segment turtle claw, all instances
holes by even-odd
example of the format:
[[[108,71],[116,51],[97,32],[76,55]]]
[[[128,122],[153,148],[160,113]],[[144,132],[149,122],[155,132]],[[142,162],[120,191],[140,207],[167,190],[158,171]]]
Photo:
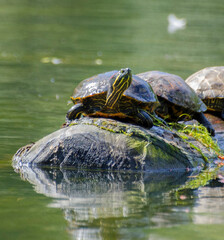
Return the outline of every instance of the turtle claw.
[[[83,104],[82,103],[78,103],[76,104],[69,109],[66,115],[66,123],[68,124],[73,120],[79,118],[80,118],[80,117],[84,110]]]
[[[211,136],[215,136],[215,131],[212,125],[204,115],[203,113],[196,113],[194,116],[194,117],[198,122],[206,127],[208,131],[211,135]]]
[[[142,126],[151,129],[149,128],[153,127],[153,122],[150,116],[147,112],[143,110],[139,110],[135,117],[136,117],[137,124],[141,125]]]
[[[157,122],[165,126],[168,126],[167,122],[162,118],[160,117],[154,112],[153,114],[156,121],[159,121]]]
[[[211,136],[215,136],[215,131],[213,127],[212,126],[211,124],[210,126],[208,126],[206,127]]]

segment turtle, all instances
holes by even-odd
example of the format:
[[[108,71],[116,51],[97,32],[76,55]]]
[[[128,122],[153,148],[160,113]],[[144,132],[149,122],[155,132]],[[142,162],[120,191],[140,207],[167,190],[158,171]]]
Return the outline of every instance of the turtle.
[[[197,120],[201,124],[205,126],[210,134],[213,136],[215,135],[215,131],[212,125],[203,114],[207,109],[206,105],[202,101],[191,87],[187,85],[183,79],[179,76],[172,74],[164,72],[156,71],[149,71],[142,73],[136,75],[140,77],[150,84],[157,96],[160,104],[155,111],[158,116],[168,121],[173,121],[182,120],[184,117],[189,116],[193,119]]]
[[[71,98],[74,104],[67,112],[66,119],[68,125],[72,120],[80,118],[81,116],[98,117],[110,118],[136,124],[150,129],[154,125],[150,115],[159,104],[158,98],[149,84],[139,77],[132,74],[130,68],[125,68],[120,70],[116,70],[99,74],[84,80],[75,88],[73,96]]]
[[[198,95],[206,105],[208,110],[212,112],[217,113],[224,121],[224,66],[217,66],[213,67],[208,67],[201,70],[193,74],[189,77],[186,79],[186,83],[192,88],[193,88]]]

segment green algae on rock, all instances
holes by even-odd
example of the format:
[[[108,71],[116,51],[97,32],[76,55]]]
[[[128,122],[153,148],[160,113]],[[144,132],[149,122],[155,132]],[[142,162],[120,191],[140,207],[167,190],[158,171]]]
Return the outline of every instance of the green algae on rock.
[[[150,129],[146,129],[142,127],[130,124],[120,122],[115,120],[99,118],[90,118],[86,117],[81,119],[73,121],[69,126],[52,133],[36,142],[35,144],[26,146],[17,151],[13,158],[13,164],[16,169],[23,165],[30,165],[28,166],[40,165],[81,168],[90,169],[129,170],[154,171],[175,170],[173,169],[184,170],[187,168],[193,168],[199,166],[203,166],[206,164],[202,155],[185,141],[174,131],[155,126]],[[199,142],[189,136],[188,141],[198,147],[209,160],[215,159],[216,155]]]

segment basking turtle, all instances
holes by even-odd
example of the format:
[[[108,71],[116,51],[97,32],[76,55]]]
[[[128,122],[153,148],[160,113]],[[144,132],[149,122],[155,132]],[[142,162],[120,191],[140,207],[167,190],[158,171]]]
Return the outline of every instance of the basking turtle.
[[[158,115],[168,121],[172,121],[181,120],[181,116],[187,115],[191,116],[191,118],[195,119],[200,123],[204,125],[213,136],[215,135],[215,131],[210,122],[206,118],[203,113],[207,109],[205,105],[197,95],[194,90],[189,87],[182,78],[176,75],[171,74],[163,72],[155,71],[148,71],[150,72],[141,73],[137,75],[149,83],[158,97],[160,104],[160,106],[155,110]]]
[[[131,122],[145,127],[152,128],[153,123],[148,112],[153,112],[159,104],[158,100],[150,85],[140,78],[134,75],[132,76],[130,69],[126,68],[119,71],[113,71],[100,74],[84,80],[77,86],[71,99],[75,105],[67,112],[66,119],[67,123],[78,118],[82,115],[87,116],[111,118]]]
[[[195,90],[198,95],[203,101],[207,106],[208,110],[212,111],[217,112],[222,115],[221,116],[221,117],[224,121],[224,66],[218,66],[216,67],[211,67],[205,68],[195,73],[189,77],[187,78],[186,82],[189,86]]]

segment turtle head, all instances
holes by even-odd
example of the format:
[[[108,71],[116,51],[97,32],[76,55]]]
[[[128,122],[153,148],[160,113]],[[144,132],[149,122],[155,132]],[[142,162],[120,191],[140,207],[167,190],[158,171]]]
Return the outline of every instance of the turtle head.
[[[126,69],[122,69],[113,75],[110,80],[109,83],[107,94],[105,107],[112,109],[114,108],[120,99],[124,92],[131,84],[132,80],[132,76],[131,71],[129,68],[124,68]]]

